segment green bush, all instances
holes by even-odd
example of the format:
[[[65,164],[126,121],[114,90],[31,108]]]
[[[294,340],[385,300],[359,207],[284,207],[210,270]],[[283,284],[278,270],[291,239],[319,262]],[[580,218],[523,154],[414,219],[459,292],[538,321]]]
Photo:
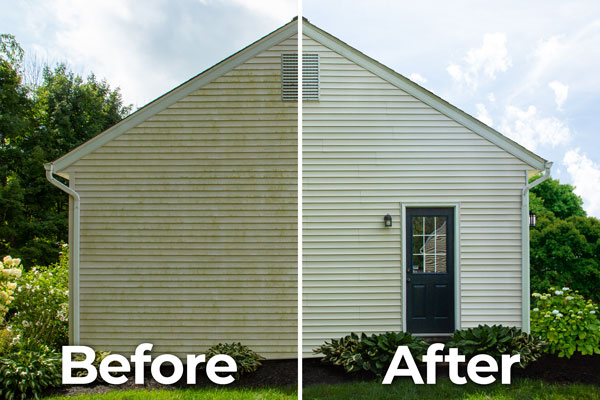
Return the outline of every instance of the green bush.
[[[587,300],[576,291],[572,291],[565,286],[561,291],[550,287],[551,293],[532,293],[533,300],[531,316],[531,327],[532,335],[536,336],[549,343],[546,351],[550,353],[558,353],[559,357],[570,357],[577,351],[584,355],[600,354],[600,321],[598,317],[598,306]]]
[[[7,327],[0,329],[0,356],[7,353],[10,349],[12,345],[14,337],[14,335],[11,330]]]
[[[61,383],[61,354],[53,352],[47,347],[35,342],[26,341],[12,348],[10,352],[0,357],[0,397],[10,400],[17,398],[23,399],[32,397],[39,398],[49,387],[58,387]]]
[[[36,267],[23,274],[17,282],[18,286],[12,306],[14,313],[9,321],[12,331],[21,338],[26,338],[48,346],[58,352],[62,345],[66,345],[68,341],[68,252],[65,247],[58,263],[47,267]]]
[[[527,364],[536,360],[540,357],[546,347],[546,343],[531,336],[514,327],[508,327],[500,325],[479,325],[478,327],[459,330],[455,331],[451,339],[446,346],[448,348],[458,348],[460,354],[464,354],[467,359],[479,354],[486,354],[491,356],[500,363],[502,354],[513,355],[520,354],[520,361],[519,365],[524,368]]]
[[[254,372],[262,365],[261,362],[264,358],[256,353],[248,347],[239,343],[220,343],[208,349],[206,353],[207,362],[212,357],[219,354],[223,354],[231,356],[235,361],[237,365],[237,371],[234,378],[238,379],[242,375],[246,373]]]
[[[420,359],[422,355],[426,350],[428,346],[424,341],[405,332],[387,332],[387,333],[367,335],[363,332],[360,337],[353,333],[337,340],[335,338],[312,351],[316,354],[323,354],[322,362],[328,363],[341,366],[348,372],[364,370],[379,376],[384,374],[392,360],[399,346],[408,346],[413,358]]]

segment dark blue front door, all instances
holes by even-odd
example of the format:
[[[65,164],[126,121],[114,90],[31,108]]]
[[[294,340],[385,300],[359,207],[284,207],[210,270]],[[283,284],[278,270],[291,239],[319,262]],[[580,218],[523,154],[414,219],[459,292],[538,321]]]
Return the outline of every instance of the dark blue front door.
[[[407,303],[406,307],[407,317],[407,330],[412,333],[452,333],[454,328],[454,210],[450,208],[406,208],[406,240],[407,246],[406,263],[407,267],[406,274]]]

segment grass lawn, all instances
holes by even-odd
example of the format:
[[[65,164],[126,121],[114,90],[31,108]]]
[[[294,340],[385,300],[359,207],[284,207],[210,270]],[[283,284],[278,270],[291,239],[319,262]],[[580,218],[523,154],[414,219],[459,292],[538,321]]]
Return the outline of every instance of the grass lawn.
[[[422,400],[433,399],[456,400],[460,399],[471,400],[564,400],[571,399],[575,400],[600,399],[600,387],[589,385],[571,384],[567,385],[553,384],[537,380],[513,380],[510,385],[493,384],[488,386],[481,386],[471,383],[461,386],[455,385],[447,379],[438,379],[437,385],[415,385],[411,379],[400,380],[396,379],[392,385],[383,385],[378,382],[367,382],[331,385],[321,385],[311,386],[303,389],[303,399],[338,399],[342,400],[361,399],[407,399]]]
[[[84,394],[68,397],[64,396],[43,398],[46,400],[52,399],[71,400],[93,400],[97,399],[106,400],[143,400],[147,399],[166,400],[193,400],[197,399],[224,400],[273,400],[277,399],[292,400],[297,400],[297,393],[295,388],[282,388],[274,389],[270,388],[258,389],[238,389],[216,388],[204,389],[201,388],[197,389],[169,389],[147,390],[142,389],[138,390],[116,390],[104,393]]]

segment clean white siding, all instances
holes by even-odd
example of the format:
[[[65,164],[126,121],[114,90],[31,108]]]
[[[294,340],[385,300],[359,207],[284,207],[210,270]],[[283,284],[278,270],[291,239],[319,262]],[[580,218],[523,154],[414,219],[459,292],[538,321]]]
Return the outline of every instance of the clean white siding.
[[[526,164],[473,132],[370,72],[305,36],[303,46],[306,53],[319,53],[321,101],[303,102],[303,296],[304,356],[311,356],[312,350],[326,340],[355,332],[397,331],[402,330],[401,203],[459,203],[461,327],[470,327],[483,323],[521,326],[521,189],[525,182]],[[383,216],[389,212],[393,218],[393,228],[383,228]]]
[[[267,358],[296,358],[297,348],[297,102],[281,102],[281,52],[297,52],[297,40],[295,36],[239,66],[81,159],[68,169],[74,188],[81,194],[81,343],[99,349],[128,354],[142,341],[154,343],[156,353],[198,354],[215,343],[240,341]]]

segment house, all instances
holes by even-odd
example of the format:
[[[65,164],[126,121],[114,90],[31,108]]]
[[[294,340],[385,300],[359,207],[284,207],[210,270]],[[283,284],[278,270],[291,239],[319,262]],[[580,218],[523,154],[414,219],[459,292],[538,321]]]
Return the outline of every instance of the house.
[[[49,179],[70,194],[71,294],[71,342],[121,354],[132,354],[140,342],[154,343],[153,354],[168,353],[185,358],[185,354],[200,354],[215,343],[241,342],[269,359],[297,358],[298,298],[297,101],[281,101],[281,54],[297,53],[297,21],[292,21],[166,94],[46,167]],[[69,187],[61,187],[52,174],[69,179]]]
[[[304,56],[318,60],[318,97],[303,102],[303,199],[302,204],[303,242],[303,356],[314,356],[311,351],[325,341],[355,332],[370,333],[405,330],[423,336],[446,336],[455,329],[472,327],[481,324],[503,324],[529,330],[529,260],[528,189],[548,177],[551,164],[425,89],[304,20],[302,41]],[[528,177],[543,171],[544,177],[528,185]]]
[[[298,220],[298,19],[294,20],[168,93],[46,167],[48,179],[70,195],[71,291],[71,342],[129,355],[141,341],[154,343],[156,353],[195,354],[218,342],[241,341],[269,359],[297,357]],[[303,357],[313,356],[312,350],[327,340],[355,332],[409,331],[421,335],[445,335],[458,328],[497,323],[529,329],[528,189],[548,177],[551,164],[440,98],[303,19],[302,236]],[[528,177],[543,171],[545,176],[528,185]],[[68,188],[55,179],[54,174],[70,180]]]

